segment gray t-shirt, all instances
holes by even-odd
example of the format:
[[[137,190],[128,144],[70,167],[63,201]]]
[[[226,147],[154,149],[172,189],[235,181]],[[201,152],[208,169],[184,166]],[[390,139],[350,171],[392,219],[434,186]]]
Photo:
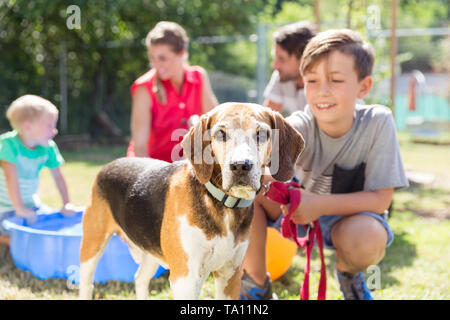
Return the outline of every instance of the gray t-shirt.
[[[296,111],[303,111],[305,106],[307,103],[305,94],[303,89],[297,89],[296,81],[290,80],[292,81],[281,82],[280,80],[278,71],[275,70],[272,74],[271,78],[264,91],[264,98],[270,100],[274,102],[282,105],[281,113],[285,116],[289,116]]]
[[[372,191],[391,187],[396,188],[407,187],[408,183],[403,166],[393,117],[390,109],[380,105],[356,105],[354,115],[354,122],[350,131],[340,138],[332,138],[325,134],[318,126],[308,105],[303,112],[296,112],[286,119],[297,130],[302,134],[305,140],[305,147],[296,164],[296,174],[300,178],[300,182],[306,189],[318,194],[345,193],[360,191]]]

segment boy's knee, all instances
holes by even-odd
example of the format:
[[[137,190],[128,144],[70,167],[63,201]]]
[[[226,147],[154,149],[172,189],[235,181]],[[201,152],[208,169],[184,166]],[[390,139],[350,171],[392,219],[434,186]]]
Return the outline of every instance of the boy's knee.
[[[338,223],[332,228],[331,233],[333,244],[336,248],[338,260],[359,269],[366,269],[368,266],[376,264],[384,257],[386,244],[388,239],[388,235],[386,230],[381,223],[372,217],[368,216],[358,215],[345,218]]]
[[[354,273],[366,270],[366,269],[372,265],[377,265],[382,259],[384,257],[385,249],[377,248],[367,247],[350,253],[346,250],[338,249],[336,251],[336,256],[339,270]]]
[[[381,245],[385,247],[387,243],[388,237],[387,231],[381,223],[371,216],[365,215],[354,215],[342,219],[331,228],[331,237],[334,245],[345,245],[343,246],[352,245],[356,247],[367,246],[376,246]]]

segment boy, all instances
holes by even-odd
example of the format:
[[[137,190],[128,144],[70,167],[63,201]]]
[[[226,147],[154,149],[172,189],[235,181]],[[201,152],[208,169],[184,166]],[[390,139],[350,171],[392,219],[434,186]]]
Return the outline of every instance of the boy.
[[[274,41],[272,66],[274,71],[269,82],[264,91],[264,105],[269,107],[281,113],[285,116],[289,115],[298,110],[304,110],[306,103],[306,99],[304,91],[304,83],[299,71],[301,57],[308,41],[315,35],[314,26],[305,21],[302,21],[283,26],[276,31],[273,36]]]
[[[392,113],[387,107],[376,105],[357,105],[356,101],[363,98],[372,87],[373,48],[352,30],[329,30],[318,35],[308,43],[303,56],[300,70],[305,82],[305,88],[308,105],[303,112],[296,112],[286,120],[304,136],[306,148],[296,162],[296,172],[303,186],[301,203],[292,216],[293,223],[306,224],[319,219],[325,246],[335,250],[337,275],[345,299],[371,299],[362,271],[380,262],[385,253],[385,248],[393,241],[393,234],[383,214],[391,203],[394,189],[408,186],[403,167]],[[282,215],[288,212],[287,206],[280,206],[259,194],[255,200],[250,242],[243,266],[244,272],[240,295],[247,299],[270,298],[270,281],[266,276],[264,252],[267,220],[278,228]]]
[[[62,214],[69,216],[75,214],[75,208],[70,202],[65,180],[59,167],[65,162],[52,138],[57,134],[56,124],[58,116],[58,110],[50,101],[34,95],[25,95],[15,100],[8,109],[6,115],[11,125],[14,130],[0,135],[0,159],[3,170],[0,170],[0,244],[9,246],[9,237],[6,231],[2,228],[1,223],[4,219],[15,214],[26,219],[28,224],[32,224],[37,220],[35,211],[40,205],[40,201],[36,193],[38,189],[40,170],[45,166],[50,169],[63,201]]]

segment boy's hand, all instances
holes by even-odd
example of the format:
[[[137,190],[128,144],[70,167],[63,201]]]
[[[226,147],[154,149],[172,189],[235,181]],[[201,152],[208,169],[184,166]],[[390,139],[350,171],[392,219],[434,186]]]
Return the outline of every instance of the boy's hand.
[[[76,208],[71,202],[67,203],[62,207],[60,211],[62,215],[67,216],[65,217],[70,217],[74,216],[77,212]]]
[[[23,217],[26,221],[27,225],[32,225],[37,222],[37,217],[35,211],[32,210],[25,207],[17,210],[15,210],[16,216]]]
[[[321,216],[321,212],[318,200],[319,196],[311,192],[301,188],[301,201],[299,207],[292,213],[291,219],[294,223],[299,224],[305,225],[310,223],[316,220]],[[287,215],[289,212],[289,204],[287,205],[281,205],[282,214]]]

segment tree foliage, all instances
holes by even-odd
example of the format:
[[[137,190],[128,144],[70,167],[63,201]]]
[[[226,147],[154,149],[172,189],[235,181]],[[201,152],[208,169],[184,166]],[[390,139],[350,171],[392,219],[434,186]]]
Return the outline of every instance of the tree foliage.
[[[314,20],[313,0],[290,1],[286,0],[81,0],[0,0],[0,105],[5,109],[10,102],[22,94],[31,93],[42,95],[59,105],[61,101],[59,79],[60,54],[64,46],[67,51],[67,68],[69,133],[85,133],[92,129],[91,119],[100,111],[105,111],[125,132],[129,132],[130,100],[129,89],[132,81],[148,69],[148,59],[142,41],[148,32],[158,21],[169,20],[177,22],[185,27],[191,39],[208,36],[230,36],[255,34],[258,22],[272,25],[267,35],[268,43],[276,26],[297,20]],[[204,66],[208,71],[219,70],[254,78],[257,62],[256,43],[243,42],[207,44],[191,41],[190,52],[190,63]],[[374,4],[380,8],[380,29],[390,29],[390,0],[320,0],[321,30],[334,27],[350,27],[366,34],[367,7]],[[398,28],[450,27],[450,7],[447,0],[399,0]],[[399,53],[406,53],[402,66],[404,70],[414,67],[445,69],[447,65],[439,61],[448,59],[448,41],[440,37],[419,38],[399,38]],[[388,41],[377,39],[375,43],[380,74],[386,71],[388,48]],[[66,22],[70,15],[66,9],[71,5],[77,5],[81,11],[80,29],[69,29]],[[9,128],[3,116],[0,121],[0,128]]]
[[[127,130],[129,125],[130,99],[129,88],[133,80],[148,69],[148,60],[142,40],[148,32],[158,21],[165,20],[175,21],[185,27],[191,39],[199,36],[241,34],[249,34],[254,32],[257,16],[264,5],[264,0],[141,0],[105,0],[101,1],[87,0],[80,1],[66,0],[0,0],[0,71],[0,103],[4,108],[15,98],[26,93],[33,93],[47,97],[58,105],[61,98],[59,94],[59,66],[61,50],[63,43],[67,49],[67,66],[69,94],[69,132],[75,133],[86,132],[89,128],[89,121],[99,110],[105,110],[123,128]],[[201,47],[191,48],[190,57],[192,63],[206,64],[209,69],[223,65],[225,61],[232,60],[228,50],[224,50],[219,46],[214,46],[204,53]],[[69,29],[66,22],[70,15],[66,10],[73,3],[81,9],[80,29]],[[3,118],[2,127],[7,127]],[[239,66],[239,61],[235,61],[235,65]]]
[[[387,0],[320,0],[320,8],[321,30],[332,28],[350,28],[358,31],[367,37],[367,21],[369,17],[368,9],[371,5],[378,7],[380,15],[379,24],[379,29],[391,29],[391,1]],[[433,69],[444,70],[446,63],[442,58],[446,56],[447,48],[447,42],[443,36],[423,36],[419,37],[398,37],[398,51],[403,57],[401,64],[402,71],[409,71],[416,68],[426,72]],[[399,0],[397,14],[397,29],[427,28],[450,28],[450,6],[448,0],[429,0],[425,1],[413,0]],[[288,0],[278,0],[273,8],[272,15],[266,21],[277,22],[301,20],[307,20],[314,22],[313,0],[292,1]],[[377,43],[378,51],[382,56],[389,54],[389,39],[370,39]],[[379,60],[386,60],[383,56]]]

